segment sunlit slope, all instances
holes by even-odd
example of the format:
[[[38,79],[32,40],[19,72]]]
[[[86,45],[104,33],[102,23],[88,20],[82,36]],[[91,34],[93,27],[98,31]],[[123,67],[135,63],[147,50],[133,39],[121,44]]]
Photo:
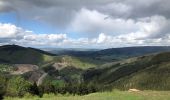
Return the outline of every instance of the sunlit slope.
[[[170,90],[170,52],[166,52],[162,53],[150,55],[149,55],[133,58],[121,61],[116,63],[110,64],[103,66],[103,68],[97,69],[88,70],[84,75],[84,78],[86,82],[90,82],[99,83],[104,85],[107,87],[112,87],[122,89],[136,88],[143,89],[162,90]]]

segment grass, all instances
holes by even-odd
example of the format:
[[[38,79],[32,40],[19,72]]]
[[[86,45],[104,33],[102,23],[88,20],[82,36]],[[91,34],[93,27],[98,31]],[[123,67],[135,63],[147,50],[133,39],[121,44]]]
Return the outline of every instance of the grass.
[[[66,95],[68,94],[64,95],[60,95],[48,94],[43,95],[43,97],[41,98],[34,96],[28,95],[23,98],[17,98],[5,97],[5,100],[170,100],[170,91],[145,91],[135,92],[121,91],[115,90],[111,92],[95,93],[83,96],[78,96]]]
[[[53,56],[45,55],[44,53],[43,58],[44,63],[45,62],[49,62],[53,60],[55,58]]]
[[[55,59],[55,61],[65,63],[66,66],[74,66],[75,68],[86,69],[96,67],[96,66],[95,62],[91,61],[90,61],[87,59],[85,59],[77,57],[68,56],[64,55],[66,56],[57,56]]]

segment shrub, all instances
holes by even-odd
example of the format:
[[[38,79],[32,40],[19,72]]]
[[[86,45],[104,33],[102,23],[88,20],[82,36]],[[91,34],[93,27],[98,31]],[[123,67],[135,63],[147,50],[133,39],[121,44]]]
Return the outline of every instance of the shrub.
[[[30,92],[31,83],[30,83],[20,76],[12,76],[14,77],[10,78],[7,84],[6,95],[13,96],[25,96],[23,95]]]

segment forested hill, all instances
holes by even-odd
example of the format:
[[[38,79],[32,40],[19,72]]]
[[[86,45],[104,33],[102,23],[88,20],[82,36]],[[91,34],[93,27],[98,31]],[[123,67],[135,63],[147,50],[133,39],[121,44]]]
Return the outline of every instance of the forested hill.
[[[72,50],[60,50],[62,51],[53,50],[48,52],[54,53],[60,55],[66,55],[80,57],[84,57],[99,61],[109,62],[125,59],[127,58],[139,56],[147,54],[154,53],[165,52],[170,51],[170,47],[168,46],[143,46],[139,47],[127,47],[117,48],[113,48],[101,50],[91,50],[87,51],[89,50],[84,51]]]
[[[5,46],[0,46],[0,63],[9,63],[20,64],[18,63],[25,64],[38,64],[44,62],[45,62],[46,58],[49,58],[55,56],[54,54],[46,52],[41,50],[28,47],[29,48],[25,47],[24,47],[16,45],[3,45]]]

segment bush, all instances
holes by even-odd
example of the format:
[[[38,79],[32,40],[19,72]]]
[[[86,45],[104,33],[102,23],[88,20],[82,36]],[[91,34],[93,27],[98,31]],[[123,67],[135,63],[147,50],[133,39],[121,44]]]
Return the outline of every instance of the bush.
[[[14,77],[10,78],[7,84],[6,95],[11,96],[21,96],[19,97],[23,96],[25,96],[23,95],[30,92],[31,83],[30,83],[20,76],[12,76]]]
[[[4,76],[0,75],[0,100],[2,99],[4,94],[5,94],[6,84],[6,78]]]

